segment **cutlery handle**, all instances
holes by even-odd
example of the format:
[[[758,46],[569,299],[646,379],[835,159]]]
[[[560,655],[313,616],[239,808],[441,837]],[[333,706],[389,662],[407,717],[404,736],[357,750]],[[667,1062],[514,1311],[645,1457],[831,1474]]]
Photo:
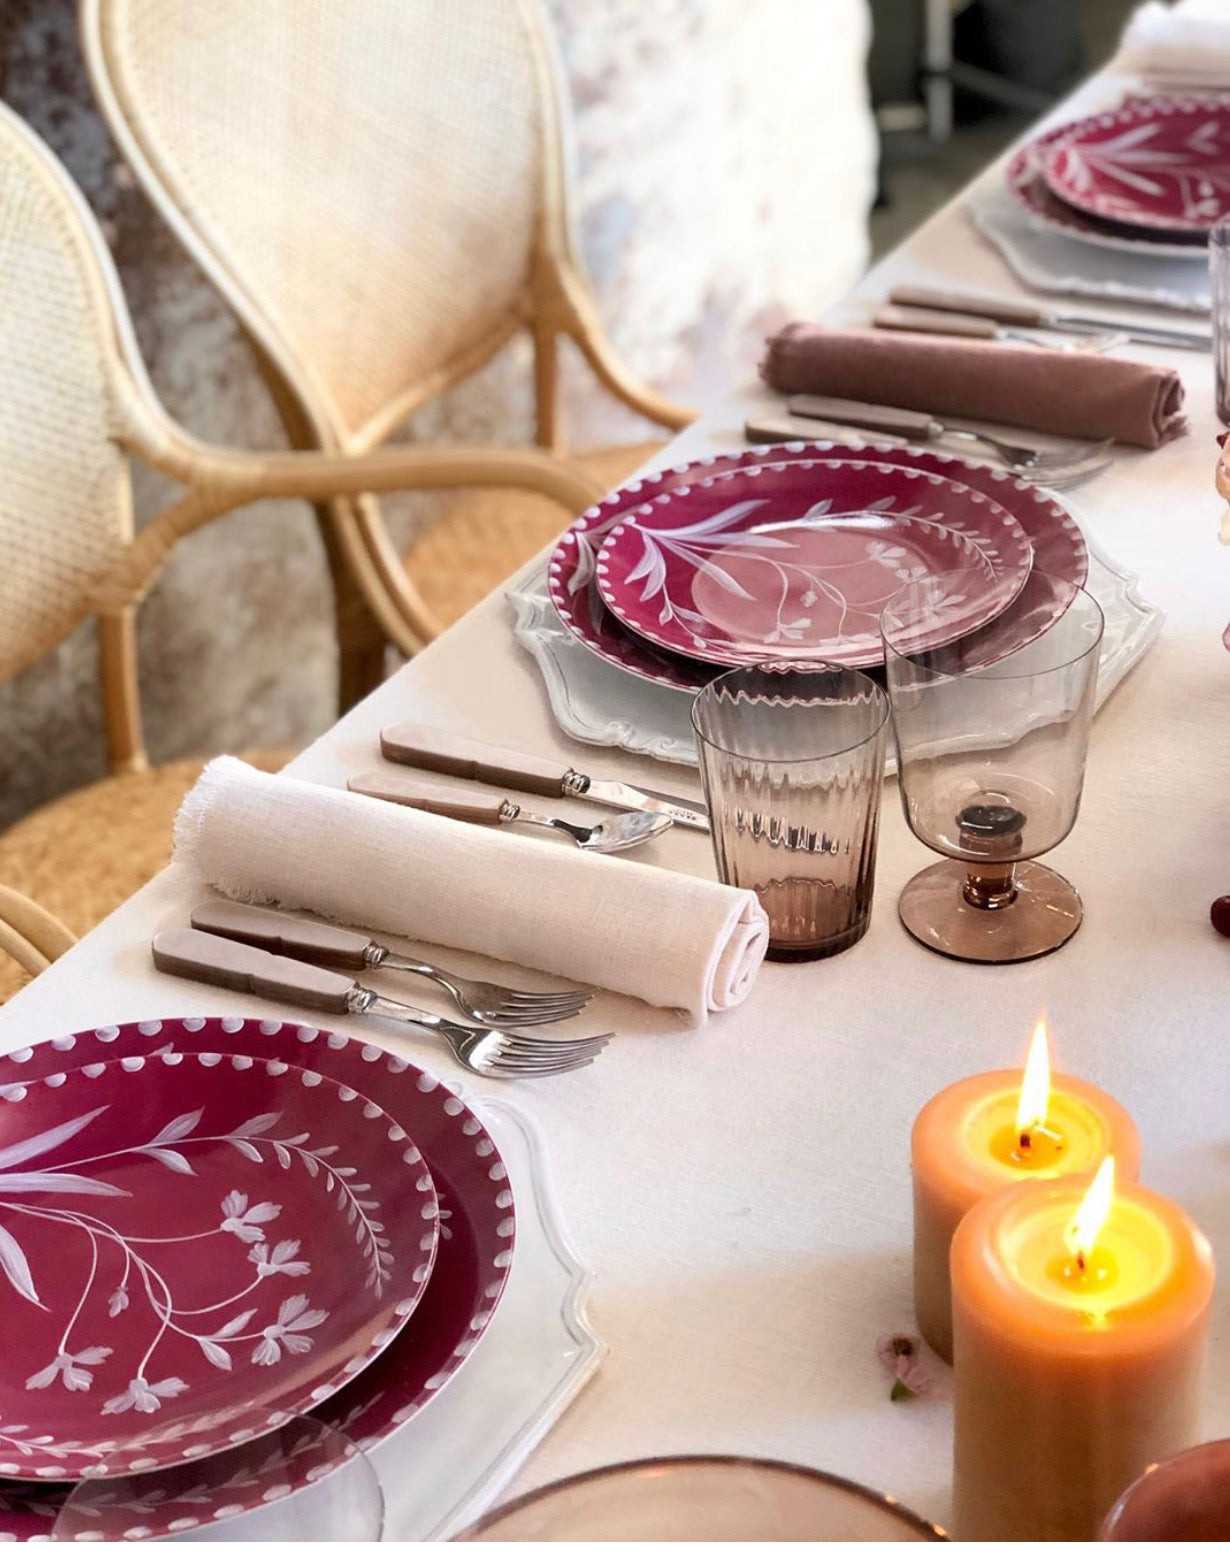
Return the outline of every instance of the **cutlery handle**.
[[[216,898],[197,906],[190,915],[192,928],[280,954],[322,963],[360,968],[367,964],[366,954],[373,942],[366,934],[324,922],[220,898]]]
[[[854,441],[865,445],[869,438],[856,427],[843,427],[833,423],[783,415],[750,418],[744,425],[745,438],[752,443],[779,443],[803,441],[831,440],[844,443]],[[901,447],[908,445],[905,439],[876,431],[873,435],[876,442]]]
[[[1006,324],[1038,326],[1045,322],[1045,314],[1034,304],[1002,298],[988,297],[922,286],[903,285],[894,288],[890,293],[890,301],[898,305],[980,316]]]
[[[350,997],[359,986],[351,977],[192,928],[163,930],[154,937],[151,948],[155,965],[164,972],[202,982],[290,1002],[303,1007],[332,1012],[347,1012]]]
[[[381,749],[386,759],[423,769],[543,795],[563,796],[569,766],[558,761],[510,751],[420,724],[402,723],[381,731]]]
[[[396,803],[441,816],[484,825],[497,825],[501,823],[502,800],[479,797],[468,797],[447,784],[393,772],[372,771],[349,778],[348,790],[370,797]]]
[[[904,409],[813,395],[797,395],[788,399],[788,408],[792,414],[880,431],[885,431],[918,440],[932,440],[940,434],[941,426],[927,414]]]
[[[877,328],[988,340],[998,340],[1000,327],[991,319],[970,314],[907,306],[883,306],[873,314],[873,323]]]

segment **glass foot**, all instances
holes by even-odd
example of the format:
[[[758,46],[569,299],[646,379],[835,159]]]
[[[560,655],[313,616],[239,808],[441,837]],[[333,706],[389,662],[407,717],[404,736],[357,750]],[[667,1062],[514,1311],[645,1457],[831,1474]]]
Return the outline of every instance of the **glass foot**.
[[[1069,882],[1055,871],[1035,862],[1017,862],[1012,872],[1013,899],[991,910],[973,903],[968,894],[969,864],[947,859],[925,869],[908,882],[899,899],[899,915],[908,932],[928,948],[956,959],[987,963],[1009,963],[1032,959],[1052,952],[1067,942],[1081,924],[1083,912],[1079,895]]]

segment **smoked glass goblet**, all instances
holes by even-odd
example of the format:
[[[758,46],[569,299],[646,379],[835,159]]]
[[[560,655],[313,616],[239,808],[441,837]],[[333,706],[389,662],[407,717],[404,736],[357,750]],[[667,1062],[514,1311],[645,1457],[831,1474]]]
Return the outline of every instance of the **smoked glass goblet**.
[[[906,820],[917,838],[945,857],[910,880],[898,901],[901,921],[913,936],[932,950],[963,960],[1003,963],[1032,959],[1058,949],[1077,930],[1083,914],[1079,894],[1065,878],[1034,859],[1061,843],[1073,827],[1080,804],[1103,627],[1103,614],[1093,597],[1073,583],[1035,571],[1009,609],[981,630],[949,642],[954,617],[980,582],[976,574],[963,571],[911,582],[890,600],[881,618],[889,696],[898,755],[900,792]]]

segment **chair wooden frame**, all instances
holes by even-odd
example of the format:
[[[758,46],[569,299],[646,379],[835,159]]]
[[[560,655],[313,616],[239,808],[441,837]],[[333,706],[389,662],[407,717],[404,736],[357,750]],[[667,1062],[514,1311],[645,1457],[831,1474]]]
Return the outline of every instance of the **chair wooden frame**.
[[[638,380],[621,361],[603,331],[573,243],[569,206],[568,129],[552,40],[539,0],[515,0],[533,55],[542,119],[543,182],[531,269],[518,301],[475,343],[427,377],[405,385],[358,428],[347,426],[328,388],[279,330],[234,264],[227,260],[194,214],[191,201],[163,159],[126,84],[121,63],[109,33],[114,9],[109,0],[81,0],[81,27],[85,57],[99,107],[121,151],[153,205],[240,320],[253,345],[292,445],[350,457],[369,453],[420,406],[486,364],[517,332],[528,329],[533,345],[536,441],[543,454],[528,464],[503,451],[475,448],[464,462],[421,447],[406,448],[396,465],[400,486],[499,484],[500,470],[519,485],[554,496],[543,459],[562,451],[558,358],[560,336],[573,339],[602,385],[623,403],[656,424],[676,431],[689,423],[693,415]],[[340,617],[347,588],[352,583],[386,636],[408,656],[440,630],[389,536],[376,503],[367,496],[317,506],[317,516],[330,558]],[[342,465],[329,465],[341,477]]]
[[[0,884],[0,954],[8,954],[28,974],[36,976],[76,941],[70,930],[53,915],[23,894]]]
[[[180,481],[186,492],[133,537],[129,514],[121,514],[119,556],[90,589],[61,633],[61,637],[92,613],[98,622],[100,675],[109,765],[113,773],[148,770],[139,699],[135,628],[136,608],[154,585],[175,543],[218,517],[261,499],[297,497],[316,503],[371,492],[475,485],[524,488],[545,493],[578,513],[604,493],[585,472],[544,450],[477,451],[469,447],[389,448],[356,455],[304,450],[267,454],[207,445],[180,428],[159,402],[146,373],[113,263],[90,209],[58,160],[19,117],[0,104],[0,133],[23,141],[69,222],[89,303],[105,334],[103,376],[113,406],[114,440],[125,453]],[[0,945],[29,970],[39,970],[74,940],[69,930],[23,895],[0,885]]]

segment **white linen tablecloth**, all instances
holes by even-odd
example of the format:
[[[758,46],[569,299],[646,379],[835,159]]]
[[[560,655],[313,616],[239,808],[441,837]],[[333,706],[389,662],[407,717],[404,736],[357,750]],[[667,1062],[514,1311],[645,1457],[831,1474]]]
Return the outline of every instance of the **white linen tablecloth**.
[[[516,1100],[539,1118],[551,1142],[562,1204],[581,1254],[596,1268],[592,1321],[611,1346],[607,1364],[524,1470],[519,1488],[615,1459],[668,1452],[735,1451],[807,1462],[879,1486],[940,1521],[949,1513],[950,1414],[944,1382],[934,1395],[894,1406],[874,1351],[877,1334],[911,1327],[909,1133],[922,1102],[960,1075],[1019,1062],[1039,1009],[1050,1012],[1057,1064],[1107,1088],[1134,1113],[1143,1135],[1145,1181],[1185,1205],[1207,1232],[1227,1274],[1214,1305],[1206,1432],[1230,1435],[1230,946],[1208,928],[1208,903],[1230,888],[1230,665],[1220,635],[1230,612],[1230,552],[1218,548],[1210,358],[1173,352],[1188,388],[1192,434],[1152,454],[1118,453],[1114,467],[1075,494],[1089,527],[1171,617],[1158,645],[1113,696],[1094,724],[1084,808],[1073,835],[1052,857],[1084,894],[1083,930],[1055,957],[1005,969],[964,966],[932,955],[907,938],[894,913],[898,890],[932,856],[907,833],[893,785],[887,787],[874,921],[864,942],[829,963],[766,966],[751,999],[698,1032],[680,1032],[670,1014],[606,996],[599,1008],[623,1035],[593,1067],[555,1081],[516,1085]],[[381,724],[413,718],[524,749],[583,757],[584,770],[698,793],[690,772],[568,742],[554,727],[535,668],[513,641],[505,601],[492,597],[345,718],[294,763],[295,774],[334,784],[370,761]],[[191,897],[173,872],[162,875],[0,1012],[0,1046],[10,1048],[92,1023],[206,1011],[249,1013],[275,1005],[159,977],[149,963],[149,936],[185,919]],[[1015,289],[1001,261],[950,207],[868,277],[838,315],[858,318],[897,281]],[[686,432],[662,461],[738,445],[753,393]],[[679,831],[662,848],[672,867],[710,874],[707,838]],[[388,1042],[446,1069],[447,1057],[429,1040],[388,1033]],[[1111,89],[1104,79],[1090,84],[1066,111],[1090,111]],[[342,1021],[374,1039],[380,1025]]]

